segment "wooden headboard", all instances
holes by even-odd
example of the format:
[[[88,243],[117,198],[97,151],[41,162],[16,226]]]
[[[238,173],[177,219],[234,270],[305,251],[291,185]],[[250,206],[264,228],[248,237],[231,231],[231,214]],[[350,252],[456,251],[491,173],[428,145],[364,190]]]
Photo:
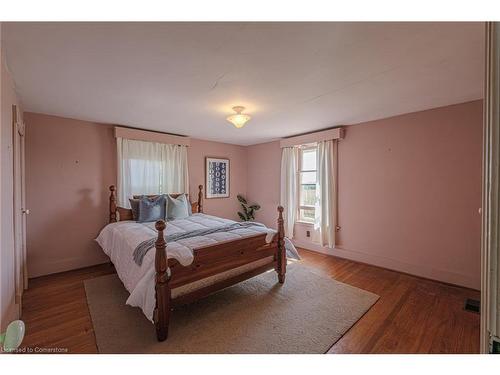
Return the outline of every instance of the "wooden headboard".
[[[110,192],[109,203],[109,222],[114,222],[128,220],[133,220],[132,210],[127,208],[117,206],[116,201],[116,188],[113,184],[109,188]],[[202,203],[203,197],[203,186],[199,184],[198,189],[198,198],[197,202],[190,202],[192,209],[193,213],[203,213],[203,207]],[[177,194],[168,194],[175,198],[181,195],[181,193]],[[186,194],[188,199],[189,201],[189,196],[190,195]],[[147,197],[155,197],[150,195]],[[135,198],[139,196],[134,196]]]

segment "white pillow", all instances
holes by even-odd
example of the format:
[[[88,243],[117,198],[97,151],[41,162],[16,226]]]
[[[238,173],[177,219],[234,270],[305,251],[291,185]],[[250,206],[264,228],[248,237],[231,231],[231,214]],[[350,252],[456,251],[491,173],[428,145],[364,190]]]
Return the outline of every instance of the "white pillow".
[[[166,216],[167,220],[183,219],[189,217],[189,208],[188,210],[189,201],[188,203],[185,193],[175,198],[167,194],[166,207]]]

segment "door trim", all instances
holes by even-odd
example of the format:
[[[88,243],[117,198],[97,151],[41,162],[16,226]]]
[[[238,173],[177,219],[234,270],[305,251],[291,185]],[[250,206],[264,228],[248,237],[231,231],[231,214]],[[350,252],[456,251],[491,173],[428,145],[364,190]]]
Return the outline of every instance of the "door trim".
[[[22,122],[22,118],[17,105],[12,105],[12,148],[13,156],[12,160],[13,166],[13,210],[14,258],[14,274],[15,296],[15,303],[20,316],[22,307],[22,298],[24,290],[26,287],[26,244],[25,205],[25,187],[24,164],[24,125]]]
[[[500,187],[499,181],[500,173],[500,117],[499,113],[500,107],[499,103],[500,99],[499,91],[500,87],[500,61],[499,57],[500,29],[499,23],[487,22],[486,26],[485,71],[485,88],[483,130],[483,167],[482,226],[481,253],[481,317],[480,340],[480,353],[487,353],[491,352],[491,341],[493,336],[499,337],[500,318],[498,308],[500,288],[497,286],[500,279],[499,271],[500,249],[499,237],[500,213],[499,205]]]

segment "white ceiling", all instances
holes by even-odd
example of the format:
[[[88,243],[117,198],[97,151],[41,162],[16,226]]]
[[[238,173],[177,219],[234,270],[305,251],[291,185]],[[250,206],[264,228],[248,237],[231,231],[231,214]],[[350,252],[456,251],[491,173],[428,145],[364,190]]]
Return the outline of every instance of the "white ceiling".
[[[125,125],[242,145],[261,143],[282,137],[338,125],[352,124],[425,109],[482,98],[484,27],[482,23],[3,23],[3,35],[9,65],[25,110],[85,120]],[[253,118],[243,129],[236,129],[224,119],[235,105],[244,105]]]

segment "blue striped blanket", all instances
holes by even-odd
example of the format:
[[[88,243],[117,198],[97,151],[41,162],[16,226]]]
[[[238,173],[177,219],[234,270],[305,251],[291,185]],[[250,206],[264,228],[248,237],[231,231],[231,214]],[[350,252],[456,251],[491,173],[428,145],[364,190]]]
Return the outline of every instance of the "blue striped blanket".
[[[214,233],[221,232],[230,231],[243,228],[256,227],[261,227],[266,228],[263,224],[252,222],[237,222],[231,224],[210,228],[206,228],[190,231],[170,234],[164,237],[166,243],[173,242],[198,236],[202,236]],[[154,246],[157,238],[156,236],[152,238],[141,242],[135,249],[133,253],[133,259],[137,265],[141,266],[144,258],[148,251],[155,247]]]

